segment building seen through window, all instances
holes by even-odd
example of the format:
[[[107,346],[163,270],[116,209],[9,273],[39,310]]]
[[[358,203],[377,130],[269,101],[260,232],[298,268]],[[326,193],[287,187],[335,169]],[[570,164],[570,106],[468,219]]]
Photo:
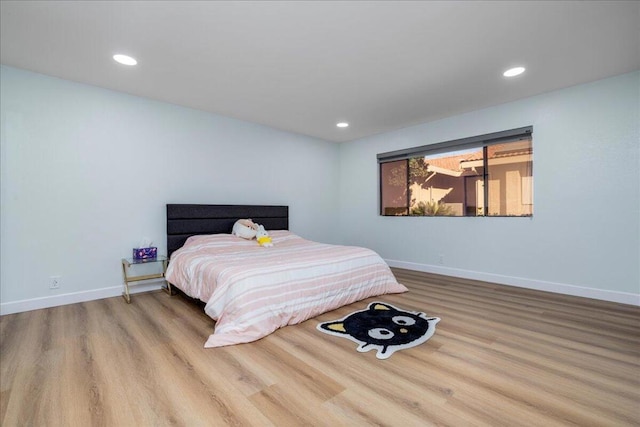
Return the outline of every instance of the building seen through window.
[[[531,127],[455,141],[379,155],[380,169],[380,188],[381,216],[531,216],[533,212],[533,153]]]

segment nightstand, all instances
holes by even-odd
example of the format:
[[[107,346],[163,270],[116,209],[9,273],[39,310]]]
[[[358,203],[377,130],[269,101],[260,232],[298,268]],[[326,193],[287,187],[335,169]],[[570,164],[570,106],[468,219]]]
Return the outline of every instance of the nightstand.
[[[145,280],[164,278],[167,268],[168,262],[168,258],[164,256],[157,256],[156,258],[140,259],[124,258],[121,260],[123,273],[124,286],[123,297],[127,303],[131,302],[129,287],[129,283]],[[131,266],[141,266],[144,265],[153,265],[156,271],[161,269],[161,271],[149,274],[131,275]]]

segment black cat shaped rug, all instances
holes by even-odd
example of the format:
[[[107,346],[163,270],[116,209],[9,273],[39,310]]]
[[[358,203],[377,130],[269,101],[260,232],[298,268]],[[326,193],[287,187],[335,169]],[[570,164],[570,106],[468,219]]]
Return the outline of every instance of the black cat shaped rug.
[[[435,326],[442,319],[435,317],[427,317],[425,313],[405,311],[389,304],[380,302],[372,302],[367,309],[351,313],[342,319],[318,324],[317,329],[322,332],[333,335],[347,338],[359,344],[357,351],[364,352],[374,349],[378,350],[376,355],[377,359],[387,359],[396,351],[414,347],[427,341],[435,332]]]

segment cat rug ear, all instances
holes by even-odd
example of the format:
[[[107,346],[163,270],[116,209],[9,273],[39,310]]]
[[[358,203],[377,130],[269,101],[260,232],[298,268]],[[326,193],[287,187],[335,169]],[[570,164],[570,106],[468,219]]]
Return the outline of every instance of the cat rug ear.
[[[391,306],[383,303],[377,302],[373,302],[375,303],[371,303],[369,307],[370,310],[390,310],[395,308]]]
[[[321,324],[320,326],[324,329],[334,332],[347,334],[347,332],[344,326],[344,322],[342,321],[337,321],[335,322],[330,322]]]

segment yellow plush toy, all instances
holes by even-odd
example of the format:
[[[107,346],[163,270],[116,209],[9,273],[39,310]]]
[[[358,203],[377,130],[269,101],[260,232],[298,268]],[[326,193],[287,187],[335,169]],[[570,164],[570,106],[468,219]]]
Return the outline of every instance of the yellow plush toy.
[[[272,247],[273,245],[271,237],[268,234],[263,225],[258,225],[257,231],[256,234],[256,238],[258,242],[261,246],[268,247]]]

